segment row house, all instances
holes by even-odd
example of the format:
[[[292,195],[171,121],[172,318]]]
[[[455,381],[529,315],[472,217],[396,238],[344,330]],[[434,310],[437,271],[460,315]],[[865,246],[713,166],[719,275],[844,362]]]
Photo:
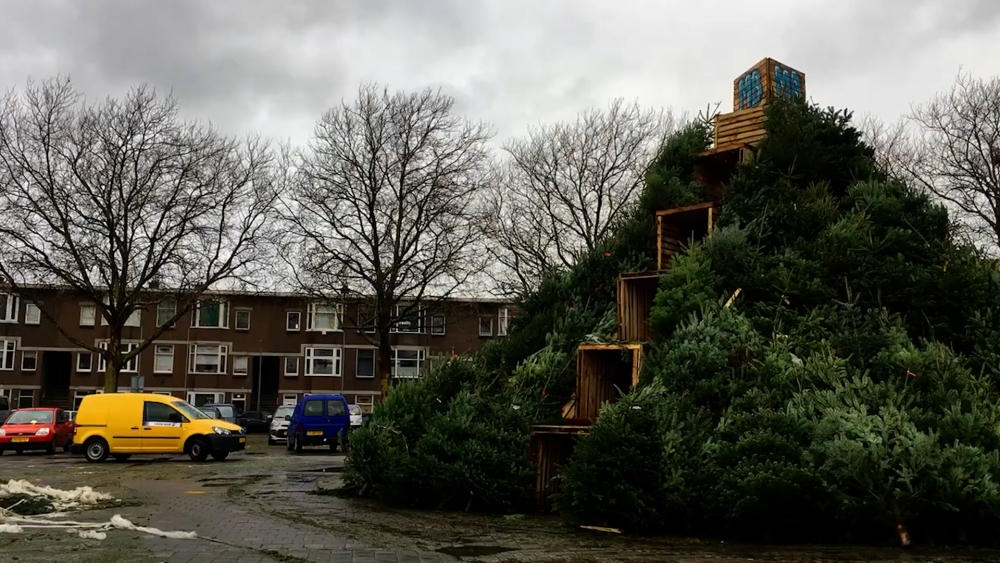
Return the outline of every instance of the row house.
[[[119,377],[119,391],[141,387],[144,391],[179,396],[198,406],[213,401],[234,403],[241,410],[270,410],[281,404],[293,404],[306,393],[338,392],[367,412],[385,387],[378,379],[378,345],[371,315],[364,305],[320,302],[296,294],[209,294],[124,367]],[[50,317],[77,340],[105,348],[110,332],[96,305],[64,290],[34,291],[31,300],[12,293],[0,293],[0,392],[21,408],[38,405],[53,406],[74,410],[85,394],[101,392],[106,367],[103,357],[80,347],[62,334]],[[489,340],[504,336],[513,310],[509,304],[492,300],[450,300],[423,307],[400,307],[391,335],[391,378],[398,379],[418,378],[435,358],[450,357],[477,350]],[[123,334],[123,347],[135,347],[176,314],[176,303],[167,299],[132,313]]]

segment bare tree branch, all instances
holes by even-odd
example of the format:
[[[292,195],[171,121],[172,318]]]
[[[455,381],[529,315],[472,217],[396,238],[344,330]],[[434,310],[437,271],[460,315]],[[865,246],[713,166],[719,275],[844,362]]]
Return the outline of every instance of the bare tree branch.
[[[508,158],[497,167],[490,199],[489,250],[493,258],[504,267],[501,279],[496,280],[502,293],[515,294],[531,289],[551,269],[572,266],[581,254],[599,246],[641,193],[647,170],[665,139],[677,127],[673,114],[642,109],[637,103],[628,104],[617,98],[605,109],[588,109],[580,112],[573,123],[560,123],[531,130],[526,138],[512,140],[505,146]]]
[[[159,97],[147,87],[134,88],[126,97],[88,106],[67,79],[57,78],[38,84],[29,82],[21,95],[11,91],[0,102],[0,234],[0,276],[5,283],[40,306],[42,313],[74,344],[106,358],[105,392],[117,391],[120,368],[151,344],[165,329],[193,307],[201,294],[225,282],[256,285],[265,259],[270,215],[277,197],[273,175],[273,158],[267,144],[251,137],[242,143],[222,136],[212,128],[179,121],[177,102],[171,97]],[[110,329],[107,349],[76,338],[32,291],[38,286],[63,286],[94,302]],[[154,308],[157,298],[176,301],[176,315],[127,352],[121,345],[123,328],[133,311]]]
[[[469,122],[453,114],[454,100],[430,89],[417,93],[391,92],[372,83],[360,86],[358,98],[327,111],[318,123],[310,151],[293,154],[288,178],[290,195],[282,210],[288,235],[283,255],[293,268],[292,277],[297,288],[324,298],[368,300],[373,310],[380,357],[380,377],[388,377],[391,354],[389,332],[396,320],[416,312],[416,306],[445,298],[483,267],[485,259],[477,249],[482,220],[481,197],[490,155],[487,144],[493,133],[486,124]]]

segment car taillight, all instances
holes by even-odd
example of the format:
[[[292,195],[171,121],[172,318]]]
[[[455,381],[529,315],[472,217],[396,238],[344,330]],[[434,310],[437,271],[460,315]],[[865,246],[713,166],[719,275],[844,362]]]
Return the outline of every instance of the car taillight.
[[[299,424],[297,426],[297,430],[298,432],[302,432],[304,428],[303,425]]]

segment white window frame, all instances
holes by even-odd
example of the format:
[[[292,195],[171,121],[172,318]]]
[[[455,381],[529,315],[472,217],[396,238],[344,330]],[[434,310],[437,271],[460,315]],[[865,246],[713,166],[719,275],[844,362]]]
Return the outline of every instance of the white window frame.
[[[175,345],[164,345],[154,344],[154,358],[153,373],[158,374],[172,374],[175,363]],[[169,369],[165,370],[158,369],[158,360],[162,357],[169,357]],[[169,348],[169,355],[163,351]]]
[[[362,304],[357,307],[357,329],[359,333],[366,334],[372,334],[376,333],[377,317],[374,306],[367,304]]]
[[[249,331],[251,327],[251,308],[236,308],[234,315],[234,326],[235,330],[242,331]],[[246,313],[246,327],[241,327],[239,321],[241,313]]]
[[[208,403],[220,403],[224,402],[224,392],[187,391],[187,400],[185,401],[196,408],[196,395],[212,395],[213,399]]]
[[[27,325],[40,325],[41,319],[41,311],[38,305],[34,303],[27,303],[25,306],[25,318],[24,323]]]
[[[298,394],[291,393],[289,394],[283,394],[281,404],[278,406],[295,406],[298,401]]]
[[[393,347],[392,350],[390,370],[390,377],[402,379],[416,379],[421,377],[423,369],[427,360],[427,352],[425,348],[409,347]],[[396,375],[399,362],[399,357],[398,353],[401,352],[417,352],[417,375]]]
[[[376,349],[362,348],[358,348],[356,352],[355,379],[371,379],[375,378],[377,371],[378,354]],[[370,352],[372,355],[372,375],[360,375],[359,373],[358,366],[361,352]]]
[[[22,372],[33,372],[37,370],[38,364],[38,352],[33,350],[22,350],[21,354],[22,358],[20,368]],[[34,356],[34,367],[28,368],[25,367],[25,358]]]
[[[479,322],[478,333],[480,337],[489,337],[493,336],[493,316],[479,316]],[[484,332],[483,327],[483,321],[488,319],[489,323],[489,330],[486,332]]]
[[[371,395],[357,395],[355,398],[355,404],[360,407],[363,413],[371,413],[374,405],[374,397]]]
[[[205,299],[197,302],[191,313],[191,327],[205,329],[228,329],[228,320],[230,309],[228,300],[220,299]],[[200,310],[203,303],[218,303],[220,308],[219,320],[221,324],[216,326],[206,325],[200,325]]]
[[[342,303],[318,302],[313,302],[308,304],[307,313],[307,331],[324,333],[329,332],[341,332],[343,328],[344,307]],[[320,314],[327,315],[333,315],[332,328],[315,328],[315,317]],[[319,309],[325,310],[319,313]]]
[[[138,373],[138,367],[141,352],[123,365],[121,373]],[[138,342],[130,342],[122,341],[121,345],[123,349],[123,353],[127,354],[138,347]],[[104,354],[99,354],[98,367],[98,372],[107,372],[107,360]],[[103,341],[98,343],[98,347],[107,350],[109,341]]]
[[[170,299],[166,299],[158,302],[156,312],[156,327],[168,326],[165,321],[161,323],[161,313],[165,311],[169,311],[169,315],[167,316],[167,320],[173,318],[177,311],[177,304],[176,300]],[[172,328],[176,326],[176,322],[169,324],[168,328]],[[167,308],[164,304],[169,304],[173,306]]]
[[[34,390],[30,389],[20,389],[18,395],[17,409],[25,409],[34,407]],[[21,399],[26,398],[30,399],[30,404],[26,405],[21,405]]]
[[[299,369],[299,356],[285,356],[283,360],[283,375],[286,377],[297,377]],[[288,368],[288,364],[289,360],[295,360],[295,366],[293,372],[289,372]]]
[[[510,317],[509,308],[504,307],[499,309],[498,313],[497,336],[506,336],[508,332],[508,328]]]
[[[414,334],[423,334],[425,328],[426,308],[422,306],[415,306],[415,310],[417,317],[417,328],[413,330],[408,329],[404,330],[399,327],[401,313],[407,309],[410,305],[397,304],[393,310],[393,322],[389,333]]]
[[[87,303],[80,303],[80,326],[96,326],[96,320],[99,314],[98,308],[96,304],[87,302]],[[87,317],[84,312],[88,310],[91,311],[89,321],[87,323]]]
[[[141,327],[141,316],[142,310],[136,307],[126,320],[123,326],[128,327]],[[98,309],[95,314],[101,318],[101,326],[108,326],[110,325]],[[110,299],[106,296],[103,301],[105,306],[110,306]]]
[[[219,343],[193,343],[188,346],[189,350],[188,374],[222,375],[227,373],[229,349],[228,345]],[[218,371],[197,371],[196,369],[198,352],[200,347],[217,347],[216,357],[218,361]]]
[[[13,371],[14,369],[15,357],[18,341],[12,338],[8,338],[4,339],[0,339],[0,371]]]
[[[339,347],[320,346],[310,347],[305,349],[305,368],[304,375],[308,377],[342,377],[343,355],[343,349]],[[333,373],[327,374],[321,374],[313,373],[314,369],[314,363],[320,359],[328,359],[332,361],[333,365]],[[316,355],[317,350],[330,351],[334,352],[332,356],[325,356],[321,357]]]
[[[91,373],[93,366],[93,353],[89,351],[76,351],[75,369],[77,373]],[[85,353],[88,357],[88,361],[85,369],[81,369],[80,359]]]
[[[10,293],[0,293],[0,296],[6,297],[5,307],[0,308],[0,323],[11,324],[16,324],[18,321],[20,300],[18,294]]]
[[[446,335],[446,331],[447,319],[446,315],[440,314],[430,316],[430,324],[428,332],[432,336],[442,336]],[[437,318],[441,321],[439,326],[436,326],[436,322]],[[439,332],[435,331],[439,328]]]
[[[286,332],[299,332],[301,329],[301,311],[286,311]],[[294,315],[295,321],[293,326],[292,319]]]
[[[249,356],[245,355],[234,355],[232,363],[233,375],[236,376],[244,376],[248,375],[249,371]],[[236,365],[240,362],[244,364],[241,369]]]

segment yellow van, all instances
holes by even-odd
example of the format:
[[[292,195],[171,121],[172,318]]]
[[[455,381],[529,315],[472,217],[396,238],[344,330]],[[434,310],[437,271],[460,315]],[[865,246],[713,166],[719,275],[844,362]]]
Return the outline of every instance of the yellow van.
[[[202,462],[210,455],[221,462],[232,452],[244,450],[246,446],[246,433],[242,427],[209,416],[183,400],[173,397],[148,393],[87,394],[82,400],[75,417],[76,431],[71,449],[74,454],[83,453],[89,462],[103,462],[109,455],[120,461],[126,460],[133,454],[188,454],[192,460]]]

